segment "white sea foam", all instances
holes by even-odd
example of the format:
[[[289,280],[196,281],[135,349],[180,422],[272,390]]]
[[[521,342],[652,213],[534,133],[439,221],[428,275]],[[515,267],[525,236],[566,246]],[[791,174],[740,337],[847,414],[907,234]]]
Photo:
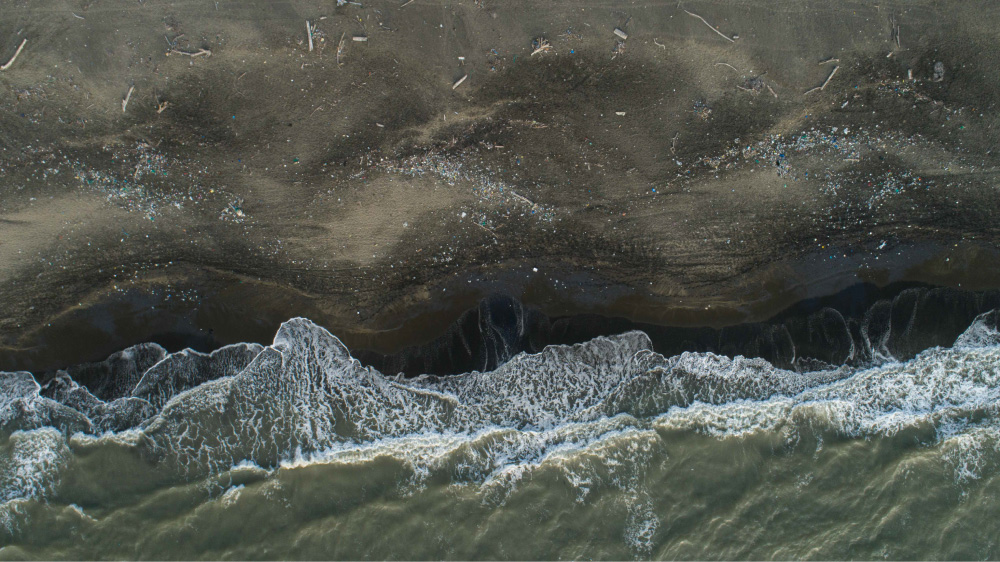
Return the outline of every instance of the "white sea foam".
[[[633,497],[626,538],[639,552],[650,544],[658,525],[641,485],[642,467],[674,432],[697,432],[723,439],[773,432],[791,439],[800,431],[836,432],[848,438],[890,436],[910,428],[930,428],[959,479],[975,479],[1000,442],[1000,340],[989,316],[983,315],[948,349],[930,348],[908,362],[893,361],[863,369],[838,368],[806,373],[775,368],[764,360],[690,352],[668,359],[653,352],[647,335],[635,331],[572,346],[552,346],[537,354],[520,354],[494,371],[446,377],[391,378],[360,364],[336,337],[304,318],[284,323],[270,347],[233,346],[211,355],[184,352],[163,358],[143,374],[130,396],[105,403],[71,381],[50,388],[54,399],[40,396],[38,384],[26,373],[4,373],[0,379],[0,424],[8,433],[4,462],[13,463],[2,489],[4,502],[51,495],[68,450],[64,435],[74,433],[69,448],[93,450],[112,445],[146,455],[190,478],[226,474],[225,489],[236,490],[244,482],[317,465],[361,465],[392,457],[410,472],[404,487],[417,490],[434,474],[482,490],[485,501],[501,503],[536,470],[556,469],[584,502],[599,487],[612,487]],[[108,429],[110,412],[130,429]],[[225,501],[238,501],[240,492],[233,491]]]
[[[71,455],[63,434],[53,428],[42,428],[25,431],[14,431],[0,448],[0,523],[10,532],[14,531],[15,515],[19,514],[25,502],[45,498],[57,487],[62,467]]]

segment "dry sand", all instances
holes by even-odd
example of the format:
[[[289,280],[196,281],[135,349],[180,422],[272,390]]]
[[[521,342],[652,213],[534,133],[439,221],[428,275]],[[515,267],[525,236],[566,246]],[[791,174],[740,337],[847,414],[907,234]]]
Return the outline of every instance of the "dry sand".
[[[0,2],[0,64],[25,46],[0,79],[0,342],[7,357],[72,340],[82,348],[99,340],[79,318],[86,309],[110,316],[116,345],[168,332],[227,325],[223,342],[271,332],[270,324],[301,313],[356,342],[373,345],[418,313],[441,311],[444,325],[483,294],[503,290],[558,315],[580,310],[609,312],[652,322],[716,325],[764,317],[805,296],[830,293],[860,280],[881,284],[903,280],[976,288],[997,287],[997,164],[1000,5],[990,2],[698,2],[403,2],[133,1]],[[196,318],[179,327],[122,318],[143,306]],[[408,341],[430,340],[438,329],[433,321],[423,330],[406,329]],[[539,37],[552,47],[533,55]],[[305,22],[314,28],[311,52]]]

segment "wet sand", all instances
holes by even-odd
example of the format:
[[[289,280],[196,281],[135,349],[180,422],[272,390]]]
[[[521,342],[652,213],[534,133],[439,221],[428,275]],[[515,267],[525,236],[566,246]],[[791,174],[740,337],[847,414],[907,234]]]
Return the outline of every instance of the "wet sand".
[[[437,3],[420,0],[406,6],[383,2],[335,7],[329,2],[186,3],[2,5],[0,60],[27,44],[0,79],[0,355],[6,368],[50,369],[73,357],[88,361],[140,340],[207,347],[238,341],[269,341],[278,322],[300,314],[328,327],[353,348],[389,352],[432,341],[483,297],[500,291],[555,317],[591,313],[666,326],[725,326],[767,319],[802,299],[832,294],[856,283],[914,282],[976,290],[1000,287],[996,246],[997,78],[991,64],[1000,48],[993,32],[1000,15],[992,3],[966,3],[941,10],[939,3],[802,2],[645,4],[479,2]],[[540,37],[552,46],[532,56]],[[305,31],[314,25],[312,52]]]

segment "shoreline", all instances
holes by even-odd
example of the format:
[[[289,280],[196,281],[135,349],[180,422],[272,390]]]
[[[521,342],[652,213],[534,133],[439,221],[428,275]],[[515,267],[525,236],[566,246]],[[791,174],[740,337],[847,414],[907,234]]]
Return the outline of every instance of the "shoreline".
[[[591,290],[584,293],[588,299],[574,302],[536,277],[526,276],[520,287],[510,281],[524,274],[510,270],[506,276],[472,285],[459,278],[438,289],[442,296],[404,307],[399,305],[352,327],[339,315],[322,306],[323,299],[265,283],[253,283],[224,275],[188,277],[199,290],[189,292],[177,281],[159,286],[135,286],[57,315],[19,345],[0,348],[0,366],[5,370],[25,370],[40,374],[82,363],[100,361],[115,352],[138,343],[154,342],[173,352],[188,347],[204,353],[233,343],[258,343],[268,346],[281,323],[297,315],[311,319],[341,339],[356,356],[386,364],[390,356],[414,353],[453,332],[463,316],[475,311],[486,300],[497,297],[512,300],[525,310],[549,321],[572,325],[575,318],[604,318],[608,325],[645,330],[661,328],[675,333],[730,329],[755,324],[779,322],[829,305],[848,316],[856,316],[876,300],[891,298],[908,289],[948,288],[964,292],[1000,289],[986,263],[953,269],[948,277],[926,275],[942,257],[936,254],[922,262],[879,275],[849,274],[812,287],[795,286],[769,293],[770,298],[739,302],[710,301],[697,309],[678,305],[683,298],[668,299],[613,289],[598,294],[611,295],[602,303]],[[928,283],[944,278],[949,284]],[[589,282],[598,286],[601,282],[593,277]],[[561,340],[557,343],[577,343],[581,341]]]

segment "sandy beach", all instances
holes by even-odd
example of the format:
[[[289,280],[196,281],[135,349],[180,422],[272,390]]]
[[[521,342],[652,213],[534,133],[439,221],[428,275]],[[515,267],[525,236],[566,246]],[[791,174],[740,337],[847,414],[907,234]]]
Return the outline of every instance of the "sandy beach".
[[[382,350],[431,341],[484,296],[502,292],[555,316],[593,313],[664,325],[721,326],[765,319],[805,298],[832,294],[856,283],[914,282],[976,290],[998,287],[996,207],[998,77],[989,62],[999,49],[992,32],[1000,14],[992,3],[864,2],[545,3],[477,1],[415,2],[110,2],[2,3],[0,62],[15,59],[0,74],[0,340],[5,357],[40,357],[69,341],[98,355],[150,337],[167,343],[257,341],[290,316],[310,316],[355,345]],[[104,335],[79,317],[113,317]],[[428,321],[419,329],[405,328],[414,317]],[[150,322],[160,308],[171,319]]]

